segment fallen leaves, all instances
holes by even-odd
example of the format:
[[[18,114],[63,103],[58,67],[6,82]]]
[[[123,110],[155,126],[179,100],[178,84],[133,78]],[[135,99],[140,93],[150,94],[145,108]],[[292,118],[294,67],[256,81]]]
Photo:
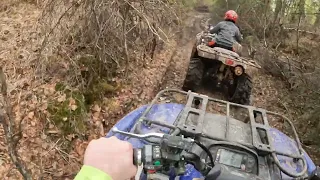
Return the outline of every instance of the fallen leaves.
[[[66,99],[66,94],[64,93],[56,99],[58,100],[56,101],[60,102],[60,103],[65,101]]]
[[[73,111],[75,111],[77,109],[77,105],[71,105],[70,109]]]
[[[42,103],[39,107],[39,110],[43,112],[44,113],[46,113],[46,111],[48,107],[48,103],[46,102]]]
[[[49,87],[45,87],[43,91],[44,91],[44,95],[47,96],[53,95],[55,93],[55,89],[54,86],[47,86]]]
[[[94,112],[92,115],[93,122],[94,121],[98,121],[100,116],[100,112]]]
[[[88,144],[88,142],[86,141],[82,141],[78,139],[77,139],[74,144],[75,148],[75,152],[80,156],[84,155],[84,153]]]
[[[31,119],[30,120],[34,118],[34,112],[32,111],[30,112],[29,112],[27,116],[29,118],[27,119]]]
[[[69,108],[73,111],[75,111],[78,107],[76,104],[76,103],[75,99],[71,98],[69,100]]]
[[[95,104],[92,108],[92,111],[96,112],[100,112],[101,111],[101,107],[99,105]]]

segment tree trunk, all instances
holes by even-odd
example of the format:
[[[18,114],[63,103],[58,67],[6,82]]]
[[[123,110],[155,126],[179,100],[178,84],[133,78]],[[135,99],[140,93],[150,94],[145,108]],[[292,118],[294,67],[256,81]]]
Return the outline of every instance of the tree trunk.
[[[283,17],[285,17],[288,5],[289,4],[285,1],[282,1],[282,9],[281,10],[279,20],[281,21],[278,23],[283,24],[283,22],[285,18]]]
[[[269,0],[259,0],[261,1],[257,1],[259,8],[258,7],[258,12],[264,12],[264,13],[269,11],[271,6],[269,5],[271,5],[271,1]]]
[[[305,0],[299,0],[298,4],[297,4],[295,13],[292,14],[291,23],[296,23],[299,19],[300,17],[302,22],[304,20],[306,16],[305,11]]]
[[[282,12],[283,1],[281,0],[277,0],[276,3],[275,11],[274,16],[274,25],[279,24],[281,17],[281,16],[279,17],[280,12]]]
[[[299,3],[299,13],[301,16],[301,20],[304,20],[306,16],[305,11],[305,0],[300,0]]]
[[[319,27],[320,23],[320,8],[319,6],[318,12],[316,13],[318,13],[316,17],[316,20],[314,24],[315,27]]]

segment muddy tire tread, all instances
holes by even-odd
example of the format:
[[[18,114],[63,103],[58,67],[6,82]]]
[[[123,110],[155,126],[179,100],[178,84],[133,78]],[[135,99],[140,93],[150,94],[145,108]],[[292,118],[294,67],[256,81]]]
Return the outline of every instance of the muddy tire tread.
[[[203,74],[204,69],[204,65],[200,58],[191,58],[188,69],[187,74],[185,78],[184,83],[182,89],[185,91],[191,90],[192,91],[196,91],[201,85]]]
[[[240,76],[237,83],[237,87],[231,99],[229,100],[235,103],[241,104],[244,105],[250,105],[252,88],[252,83],[251,79],[248,75],[244,74]]]

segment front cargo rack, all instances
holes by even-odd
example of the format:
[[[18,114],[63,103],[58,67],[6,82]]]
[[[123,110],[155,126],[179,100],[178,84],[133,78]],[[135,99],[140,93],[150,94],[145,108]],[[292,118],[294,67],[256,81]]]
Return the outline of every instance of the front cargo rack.
[[[293,123],[286,117],[278,113],[273,112],[260,108],[238,104],[222,100],[216,99],[200,94],[189,91],[187,92],[176,89],[164,89],[158,93],[143,113],[135,125],[134,128],[135,133],[141,133],[140,129],[142,124],[149,125],[153,124],[171,129],[173,133],[177,132],[188,136],[193,135],[196,137],[203,137],[219,141],[225,141],[234,142],[229,138],[230,131],[229,127],[230,121],[230,106],[241,108],[245,109],[248,112],[249,116],[248,124],[250,124],[251,130],[252,143],[242,142],[235,142],[252,149],[256,149],[259,155],[271,155],[282,172],[292,177],[301,177],[306,173],[307,169],[306,161],[303,156],[303,152],[299,138]],[[178,123],[174,125],[168,124],[163,121],[148,120],[147,115],[160,98],[166,96],[171,93],[177,93],[184,96],[186,101],[185,106],[177,118]],[[294,135],[294,139],[298,148],[299,154],[291,154],[277,151],[273,146],[271,137],[269,131],[271,127],[268,120],[267,115],[279,116],[289,124]],[[210,102],[223,104],[226,109],[225,122],[226,131],[224,137],[222,138],[213,137],[203,132],[203,124],[208,105]],[[277,155],[289,157],[298,160],[302,160],[304,169],[300,173],[292,174],[282,167],[277,157]],[[187,118],[191,113],[199,115],[196,124],[191,126],[186,123]],[[257,123],[255,118],[257,114],[261,115],[262,122]],[[262,137],[260,133],[264,134],[260,141],[254,140],[254,137]]]

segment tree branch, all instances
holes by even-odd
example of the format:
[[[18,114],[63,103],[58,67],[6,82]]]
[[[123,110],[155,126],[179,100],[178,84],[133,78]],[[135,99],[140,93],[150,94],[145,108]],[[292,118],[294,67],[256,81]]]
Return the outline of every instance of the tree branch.
[[[0,116],[0,125],[1,123],[4,129],[6,141],[8,148],[8,152],[11,160],[14,164],[25,180],[32,180],[31,176],[31,172],[24,166],[21,160],[18,155],[17,151],[17,147],[18,141],[22,138],[21,127],[21,122],[19,122],[18,126],[18,130],[15,130],[15,124],[11,105],[7,92],[7,85],[5,75],[3,71],[2,67],[0,67],[0,76],[1,90],[1,94],[3,97],[3,103],[5,111],[5,113],[1,113]],[[14,132],[17,131],[19,132]]]
[[[295,28],[284,27],[283,29],[289,31],[298,31],[300,33],[304,33],[314,35],[320,36],[320,34],[313,32],[305,30],[303,30]]]

